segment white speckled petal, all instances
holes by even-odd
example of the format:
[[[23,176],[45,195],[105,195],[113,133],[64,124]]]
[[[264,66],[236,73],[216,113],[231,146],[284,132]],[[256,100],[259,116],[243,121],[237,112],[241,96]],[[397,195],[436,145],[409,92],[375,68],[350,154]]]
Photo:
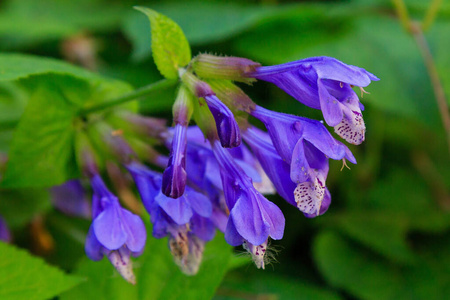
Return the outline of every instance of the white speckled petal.
[[[325,179],[323,175],[318,172],[313,181],[309,181],[298,184],[294,191],[294,195],[297,206],[302,213],[313,214],[317,214],[320,210],[321,205],[324,198],[325,192]]]
[[[251,255],[253,261],[258,269],[262,268],[263,270],[265,267],[265,263],[264,261],[265,255],[267,248],[267,241],[260,245],[255,246],[247,241],[245,241],[242,245],[244,249],[248,251]]]
[[[366,129],[363,118],[361,112],[352,110],[345,113],[343,119],[338,125],[334,127],[336,133],[342,138],[349,143],[357,145],[361,144],[365,138],[365,129]]]

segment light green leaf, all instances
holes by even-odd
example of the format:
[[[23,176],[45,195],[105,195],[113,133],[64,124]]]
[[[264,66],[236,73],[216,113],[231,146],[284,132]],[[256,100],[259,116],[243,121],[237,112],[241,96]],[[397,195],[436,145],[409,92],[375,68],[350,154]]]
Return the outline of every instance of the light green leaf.
[[[11,300],[23,300],[21,299],[34,300],[49,299],[68,289],[73,287],[81,282],[81,278],[65,274],[60,270],[54,267],[47,265],[42,259],[32,256],[23,250],[18,249],[13,246],[4,243],[0,243],[0,255],[2,258],[0,262],[0,298]]]
[[[128,91],[129,87],[119,82],[114,82],[94,80],[90,82],[67,75],[63,76],[54,74],[48,74],[30,78],[23,83],[30,89],[29,103],[16,129],[10,149],[10,155],[2,185],[4,187],[35,187],[50,186],[60,184],[68,180],[79,176],[79,171],[75,162],[73,142],[76,125],[76,118],[79,111],[83,106],[101,102]]]
[[[136,286],[131,285],[120,277],[106,258],[99,262],[93,262],[86,259],[79,266],[75,274],[89,277],[88,281],[62,295],[61,300],[81,299],[94,300],[149,299],[154,300],[159,299],[163,300],[174,299],[190,299],[194,300],[203,299],[211,299],[227,270],[232,256],[231,248],[224,240],[223,234],[219,234],[213,241],[207,243],[201,266],[197,276],[185,276],[174,263],[167,245],[167,239],[158,240],[149,238],[143,255],[136,260],[134,270],[137,280]]]
[[[151,9],[143,7],[134,7],[148,16],[151,25],[152,47],[152,51],[155,63],[162,75],[169,79],[174,79],[178,78],[178,69],[187,65],[191,59],[191,52],[189,44],[182,30],[177,24],[167,17]]]

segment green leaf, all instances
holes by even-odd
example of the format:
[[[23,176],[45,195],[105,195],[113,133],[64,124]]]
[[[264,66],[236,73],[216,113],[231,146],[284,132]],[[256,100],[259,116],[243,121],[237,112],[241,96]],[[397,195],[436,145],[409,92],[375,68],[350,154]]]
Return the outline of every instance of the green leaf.
[[[12,138],[12,135],[14,128],[17,124],[19,119],[23,112],[28,101],[28,95],[24,89],[20,85],[15,82],[0,81],[0,151],[7,153],[9,149],[9,145]]]
[[[445,299],[450,291],[449,261],[450,241],[448,234],[440,236],[417,240],[417,254],[420,258],[415,265],[403,267],[393,264],[363,249],[352,244],[333,232],[323,232],[317,236],[314,245],[314,258],[319,269],[327,281],[332,285],[345,290],[360,299]]]
[[[31,0],[10,0],[4,1],[0,15],[0,38],[2,42],[0,48],[5,49],[16,49],[54,40],[72,37],[84,31],[94,32],[110,30],[113,28],[117,28],[125,10],[130,8],[116,2],[110,2],[99,0],[95,1],[91,0],[80,0],[75,2],[64,0],[42,0],[38,2]]]
[[[23,83],[30,89],[30,100],[15,132],[11,146],[9,159],[2,184],[3,187],[39,187],[56,185],[79,176],[79,171],[75,161],[73,142],[77,122],[76,121],[78,111],[85,105],[90,105],[104,101],[129,90],[129,86],[116,82],[94,80],[90,82],[67,75],[63,76],[54,74],[31,77]]]
[[[37,215],[48,211],[51,207],[49,196],[47,189],[28,188],[26,189],[0,190],[0,213],[5,219],[9,227],[14,228],[20,227],[25,225],[33,219]]]
[[[47,73],[68,74],[81,78],[90,79],[97,79],[101,78],[100,76],[83,69],[64,62],[49,58],[29,55],[5,53],[0,53],[0,81],[7,80],[15,80],[28,77],[32,75],[43,74]]]
[[[226,244],[221,233],[212,241],[207,243],[202,263],[198,274],[194,276],[183,275],[174,262],[167,246],[167,239],[157,240],[152,238],[148,241],[143,255],[136,260],[134,269],[137,279],[137,286],[132,286],[119,276],[106,258],[99,262],[93,262],[86,259],[82,261],[75,274],[88,277],[88,281],[60,296],[62,300],[89,299],[98,300],[102,299],[115,300],[125,299],[129,300],[138,299],[190,299],[194,300],[201,299],[211,299],[227,270],[232,255],[231,247]]]
[[[2,259],[0,263],[0,298],[9,300],[22,299],[48,299],[53,297],[64,291],[68,290],[81,282],[80,277],[71,276],[67,275],[57,268],[47,265],[42,259],[32,256],[23,250],[18,249],[13,246],[4,243],[0,243],[0,255]]]
[[[315,261],[320,271],[331,284],[336,287],[343,288],[353,294],[363,299],[392,299],[401,291],[402,279],[397,269],[395,272],[384,266],[380,260],[373,257],[364,252],[352,247],[342,238],[338,235],[330,232],[326,232],[317,236],[315,241],[314,248]]]
[[[134,7],[148,16],[151,25],[152,47],[152,51],[155,63],[162,75],[169,79],[174,79],[178,78],[178,69],[187,65],[191,59],[191,52],[189,44],[182,30],[177,24],[167,17],[151,9],[143,7]]]
[[[409,220],[403,216],[383,213],[373,213],[364,211],[358,212],[348,212],[338,217],[337,227],[344,233],[370,247],[374,250],[384,255],[395,262],[408,263],[412,263],[416,258],[414,254],[407,244],[406,237],[408,229]]]
[[[194,5],[187,2],[176,2],[174,3],[156,3],[151,7],[155,10],[162,13],[170,18],[180,25],[191,45],[196,45],[220,41],[236,35],[255,24],[262,19],[276,14],[283,9],[278,7],[255,5],[242,5],[235,3],[205,2],[199,2]],[[141,60],[147,57],[151,54],[151,43],[150,30],[146,25],[146,20],[134,12],[130,12],[124,20],[123,28],[124,32],[133,45],[133,53],[132,58],[136,60]]]
[[[219,296],[216,300],[227,299],[239,299],[243,298],[248,299],[296,299],[301,300],[305,299],[326,300],[337,300],[342,298],[336,293],[334,293],[327,289],[305,281],[297,280],[279,275],[275,272],[265,271],[264,272],[258,271],[248,274],[248,270],[243,274],[242,269],[227,275],[218,292]],[[232,296],[230,297],[223,297],[225,296]]]

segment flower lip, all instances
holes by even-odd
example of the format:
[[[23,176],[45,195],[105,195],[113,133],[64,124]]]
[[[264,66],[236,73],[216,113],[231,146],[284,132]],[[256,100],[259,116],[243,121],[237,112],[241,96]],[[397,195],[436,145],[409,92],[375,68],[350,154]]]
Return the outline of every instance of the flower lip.
[[[278,65],[257,67],[255,72],[247,72],[245,76],[258,78],[297,70],[300,68],[307,73],[314,69],[318,75],[319,78],[324,79],[328,79],[345,82],[351,84],[364,87],[370,84],[370,81],[376,81],[381,80],[373,74],[363,69],[356,66],[348,65],[334,58],[325,56],[319,56],[286,63]]]

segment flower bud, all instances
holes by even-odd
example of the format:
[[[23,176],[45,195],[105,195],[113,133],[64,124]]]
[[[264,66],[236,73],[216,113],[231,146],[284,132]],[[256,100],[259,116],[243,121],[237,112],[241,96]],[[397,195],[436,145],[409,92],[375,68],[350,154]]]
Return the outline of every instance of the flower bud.
[[[243,82],[249,84],[257,80],[253,78],[242,76],[245,74],[255,72],[256,68],[261,66],[260,64],[245,58],[235,57],[224,57],[207,54],[201,54],[193,59],[192,66],[196,74],[201,78],[224,79]]]
[[[192,73],[187,72],[183,74],[182,80],[191,91],[198,97],[204,98],[214,118],[218,135],[223,148],[231,148],[239,146],[241,142],[240,130],[232,112],[225,104],[220,101],[207,83],[202,81],[195,77]]]

